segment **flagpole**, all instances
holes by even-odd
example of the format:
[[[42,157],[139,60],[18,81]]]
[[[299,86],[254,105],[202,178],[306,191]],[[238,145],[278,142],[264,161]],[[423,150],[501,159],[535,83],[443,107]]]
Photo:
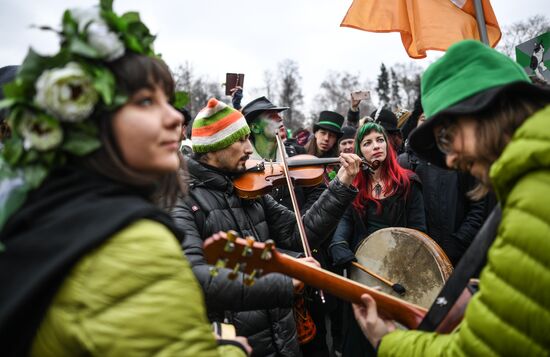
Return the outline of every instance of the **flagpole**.
[[[488,38],[486,25],[484,13],[483,11],[482,0],[474,0],[474,4],[475,8],[476,18],[478,26],[478,30],[480,35],[481,41],[487,45],[489,45],[489,40]]]

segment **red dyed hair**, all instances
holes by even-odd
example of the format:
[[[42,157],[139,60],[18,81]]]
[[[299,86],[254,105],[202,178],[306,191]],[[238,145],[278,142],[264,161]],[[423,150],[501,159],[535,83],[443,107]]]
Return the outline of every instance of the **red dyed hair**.
[[[387,149],[386,159],[381,164],[380,169],[381,177],[384,187],[383,193],[388,197],[398,192],[405,192],[405,196],[408,196],[410,189],[410,177],[413,173],[409,170],[403,168],[398,164],[396,153],[389,141],[386,133],[382,126],[373,122],[366,122],[359,130],[355,139],[355,151],[359,156],[363,157],[360,148],[360,144],[365,135],[367,135],[374,131],[382,134],[385,138]],[[380,215],[382,207],[380,201],[372,195],[372,191],[369,187],[372,178],[368,171],[361,171],[354,180],[353,185],[358,188],[359,192],[353,203],[354,208],[362,215],[365,214],[368,202],[373,201],[377,208],[376,212]]]

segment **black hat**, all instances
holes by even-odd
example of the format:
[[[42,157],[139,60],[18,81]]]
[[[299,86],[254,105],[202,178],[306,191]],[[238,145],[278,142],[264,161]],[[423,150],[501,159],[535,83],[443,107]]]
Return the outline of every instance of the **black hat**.
[[[354,139],[356,134],[357,129],[355,127],[349,126],[343,126],[342,129],[343,135],[339,138],[338,142],[340,142],[343,140],[350,139]]]
[[[1,67],[0,70],[0,100],[4,98],[3,87],[3,85],[8,83],[14,80],[16,75],[19,68],[20,67],[15,65],[11,65],[9,66]],[[6,109],[1,109],[0,112],[0,121],[2,121],[6,115],[7,111]]]
[[[388,133],[393,133],[401,130],[397,127],[397,118],[395,114],[391,111],[383,108],[380,108],[372,112],[371,116],[375,122],[380,124],[384,129]]]
[[[319,120],[313,127],[313,133],[320,129],[324,129],[334,133],[340,138],[343,134],[341,129],[344,121],[344,117],[340,114],[335,112],[329,111],[322,111],[319,116]]]
[[[189,125],[189,124],[192,120],[193,119],[191,114],[190,113],[186,108],[182,107],[183,108],[175,108],[182,114],[183,118],[183,124],[185,125]]]
[[[271,111],[275,111],[280,112],[289,109],[289,107],[278,107],[273,104],[264,96],[262,96],[252,101],[245,106],[241,111],[249,124],[252,121],[262,112],[270,110]]]

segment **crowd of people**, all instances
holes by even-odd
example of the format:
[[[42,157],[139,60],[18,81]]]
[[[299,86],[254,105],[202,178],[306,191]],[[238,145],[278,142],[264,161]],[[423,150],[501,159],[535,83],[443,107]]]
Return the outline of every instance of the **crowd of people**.
[[[212,97],[198,113],[191,113],[179,103],[170,69],[153,50],[154,37],[136,13],[117,15],[108,0],[91,9],[69,9],[63,16],[59,53],[43,57],[31,51],[21,65],[0,68],[0,292],[0,349],[3,356],[377,356],[550,356],[550,208],[550,88],[534,84],[514,61],[479,42],[467,39],[454,45],[422,74],[421,96],[411,111],[381,106],[362,119],[358,100],[351,97],[349,112],[321,111],[311,129],[303,129],[291,135],[284,126],[285,107],[262,95],[241,107],[243,88],[233,88],[231,105]],[[353,304],[283,274],[271,273],[249,285],[244,273],[220,266],[217,276],[205,259],[204,240],[221,232],[236,231],[239,236],[274,242],[276,249],[307,264],[347,277],[362,241],[376,232],[390,227],[403,227],[426,233],[455,268],[454,276],[466,275],[473,263],[480,268],[466,278],[479,278],[479,290],[472,296],[460,325],[448,334],[431,329],[407,330],[389,320],[370,294],[361,295],[362,304]],[[281,184],[253,198],[242,196],[232,182],[256,167],[249,162],[280,163],[301,155],[310,160],[325,160],[319,183],[290,187]],[[314,327],[306,336],[300,320],[308,318]],[[475,243],[489,240],[484,250]],[[233,326],[230,334],[219,326]],[[448,285],[457,284],[451,275]]]

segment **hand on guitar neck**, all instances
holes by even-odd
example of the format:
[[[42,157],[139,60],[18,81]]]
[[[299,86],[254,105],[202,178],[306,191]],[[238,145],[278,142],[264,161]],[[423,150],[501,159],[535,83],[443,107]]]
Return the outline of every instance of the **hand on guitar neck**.
[[[363,304],[353,304],[353,311],[358,324],[365,336],[373,346],[377,347],[381,339],[387,334],[395,330],[396,327],[392,320],[381,318],[378,313],[376,302],[370,294],[363,294],[361,297]]]

